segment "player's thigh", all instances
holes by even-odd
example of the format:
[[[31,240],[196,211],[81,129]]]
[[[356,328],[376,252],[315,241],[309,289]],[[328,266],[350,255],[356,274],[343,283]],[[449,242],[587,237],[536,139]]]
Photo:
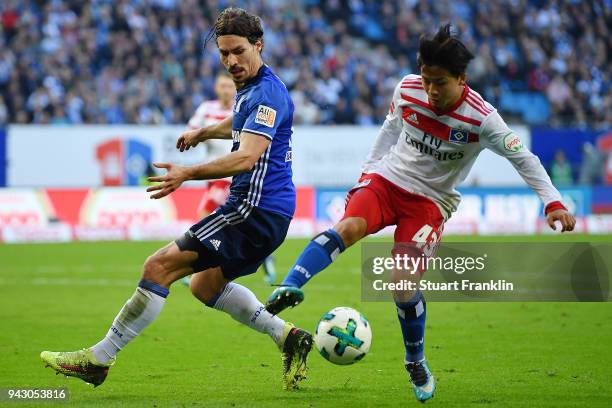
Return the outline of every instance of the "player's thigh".
[[[422,251],[427,256],[432,256],[443,233],[444,218],[436,204],[432,201],[419,195],[410,194],[397,203],[397,227],[394,236],[394,241],[397,246],[404,244],[415,247]]]
[[[163,285],[167,285],[183,277],[193,273],[192,263],[198,258],[197,252],[188,250],[181,250],[175,242],[171,242],[148,257],[143,266],[143,278]]]
[[[392,225],[394,217],[393,212],[389,198],[389,191],[387,187],[388,182],[378,175],[373,174],[364,176],[356,187],[349,191],[344,215],[341,221],[348,220],[352,218],[361,218],[366,222],[365,235],[372,234],[389,225]]]
[[[412,200],[410,205],[402,209],[403,215],[398,220],[394,238],[394,244],[391,255],[410,258],[410,262],[406,263],[409,267],[405,269],[394,269],[390,279],[394,282],[407,281],[414,282],[414,287],[418,287],[418,283],[426,271],[426,259],[435,255],[443,231],[444,219],[434,202],[418,199]],[[409,300],[415,295],[415,291],[405,290],[394,292],[395,299],[404,302]]]

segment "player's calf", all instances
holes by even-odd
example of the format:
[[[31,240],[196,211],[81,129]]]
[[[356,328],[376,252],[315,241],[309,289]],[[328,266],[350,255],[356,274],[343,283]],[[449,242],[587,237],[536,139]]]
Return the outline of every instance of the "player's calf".
[[[353,243],[365,236],[365,221],[360,218],[349,218],[342,221],[334,227],[314,237],[300,255],[279,288],[275,289],[267,300],[266,309],[273,314],[277,314],[289,307],[294,307],[303,301],[304,295],[300,288],[321,271],[331,264],[347,247],[346,242]]]
[[[343,239],[334,229],[330,229],[314,237],[300,255],[290,271],[283,281],[281,286],[301,287],[319,272],[326,268],[330,264],[346,249]]]
[[[197,298],[208,306],[228,314],[235,320],[259,332],[268,334],[280,349],[282,354],[283,370],[283,383],[285,389],[297,388],[297,384],[304,378],[307,370],[306,360],[312,345],[312,338],[309,333],[301,329],[295,328],[293,324],[285,322],[280,318],[269,313],[248,288],[233,282],[226,283],[221,286],[222,280],[219,276],[223,276],[220,268],[213,268],[193,276],[190,286],[193,293]],[[221,287],[219,292],[213,295],[211,290],[206,290],[211,286]]]
[[[108,368],[113,363],[117,353],[154,321],[161,311],[169,293],[168,286],[175,280],[192,272],[191,264],[196,257],[197,253],[181,252],[174,242],[159,250],[154,256],[148,258],[143,269],[143,276],[134,292],[116,316],[104,338],[91,347],[75,352],[41,352],[41,357],[46,364],[52,367],[58,372],[80,378],[95,385],[101,384],[107,376]]]
[[[333,228],[341,238],[346,248],[351,246],[366,236],[367,232],[367,223],[365,219],[360,217],[347,217],[338,222]]]

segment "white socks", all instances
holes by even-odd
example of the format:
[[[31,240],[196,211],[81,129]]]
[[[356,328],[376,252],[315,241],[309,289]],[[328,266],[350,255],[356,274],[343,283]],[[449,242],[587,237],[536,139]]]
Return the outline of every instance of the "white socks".
[[[266,333],[274,340],[276,344],[280,343],[283,336],[285,322],[277,316],[272,315],[266,311],[264,306],[249,289],[233,282],[231,282],[226,285],[213,307],[218,310],[226,312],[234,319],[262,333]]]
[[[116,354],[128,343],[143,331],[143,329],[156,319],[163,307],[168,291],[167,289],[147,281],[141,281],[135,292],[123,307],[115,319],[104,339],[92,347],[92,351],[97,361],[101,363],[106,363],[113,359]]]
[[[115,319],[105,337],[91,348],[94,356],[99,363],[105,364],[112,360],[119,351],[156,319],[162,309],[169,291],[165,288],[148,281],[142,280],[132,296],[123,307]],[[234,319],[262,333],[266,333],[279,345],[283,337],[285,322],[278,317],[270,314],[249,289],[236,283],[230,282],[224,288],[214,305],[215,309],[226,312]]]

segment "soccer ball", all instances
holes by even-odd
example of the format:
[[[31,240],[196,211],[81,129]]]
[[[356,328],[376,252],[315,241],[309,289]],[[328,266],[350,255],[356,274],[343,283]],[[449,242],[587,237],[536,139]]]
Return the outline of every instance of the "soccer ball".
[[[322,316],[317,326],[314,337],[315,346],[323,357],[334,364],[343,365],[352,364],[362,359],[370,349],[372,335],[370,324],[364,316],[354,309],[347,307],[337,307]]]

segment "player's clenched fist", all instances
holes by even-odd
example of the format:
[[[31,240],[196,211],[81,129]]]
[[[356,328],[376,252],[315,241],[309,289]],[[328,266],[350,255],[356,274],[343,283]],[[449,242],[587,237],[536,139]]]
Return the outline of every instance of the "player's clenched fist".
[[[200,128],[184,131],[179,137],[177,141],[176,147],[182,152],[189,149],[189,148],[197,146],[197,144],[204,140],[204,136],[206,133],[206,128]]]
[[[547,214],[546,218],[549,225],[551,229],[556,230],[555,222],[558,221],[561,223],[562,228],[561,232],[569,231],[573,231],[576,223],[575,217],[565,209],[558,209]]]

